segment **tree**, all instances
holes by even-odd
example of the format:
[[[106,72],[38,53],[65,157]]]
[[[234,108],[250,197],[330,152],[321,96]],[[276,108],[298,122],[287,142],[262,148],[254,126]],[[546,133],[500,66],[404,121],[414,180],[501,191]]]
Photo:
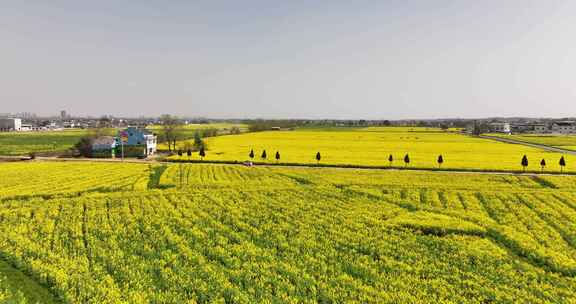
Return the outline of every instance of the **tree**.
[[[277,162],[280,160],[280,154],[278,150],[275,155],[275,158]]]
[[[266,161],[265,160],[267,159],[267,155],[266,150],[263,150],[262,154],[261,155],[262,160]]]
[[[201,157],[202,161],[203,159],[206,155],[204,147],[203,146],[200,148],[199,155]]]
[[[92,146],[93,138],[88,136],[80,138],[79,142],[75,144],[74,148],[77,150],[80,155],[86,157],[90,157],[92,153]]]
[[[204,143],[200,134],[199,131],[196,131],[194,134],[194,147],[197,151],[201,150],[199,149],[204,146]]]
[[[237,126],[233,126],[230,130],[230,134],[239,134],[241,133],[241,129],[238,127]]]
[[[252,160],[254,158],[255,154],[254,155],[254,151],[252,148],[249,154],[249,156]]]
[[[563,170],[566,165],[566,161],[564,157],[565,156],[562,156],[559,162],[559,164],[561,167],[561,172],[563,172]]]
[[[441,166],[444,162],[443,156],[441,155],[439,155],[437,161],[439,168],[441,167]]]
[[[178,150],[178,151],[177,153],[180,158],[181,156],[182,158],[183,154],[182,150]]]
[[[391,153],[388,158],[388,159],[390,166],[391,167],[394,160],[393,156]]]
[[[474,123],[472,133],[477,136],[482,134],[484,133],[488,133],[490,129],[488,124],[486,122],[482,122],[474,121]]]
[[[316,157],[315,157],[317,161],[318,165],[321,159],[321,155],[320,152],[317,152]]]
[[[74,146],[75,150],[82,156],[87,157],[92,157],[92,145],[95,139],[99,138],[99,137],[108,135],[106,129],[102,128],[97,128],[91,130],[88,134],[82,137]],[[54,147],[57,144],[53,143]]]
[[[164,140],[168,143],[168,147],[169,151],[176,150],[176,142],[179,136],[179,132],[178,129],[181,124],[180,120],[177,117],[166,114],[162,114],[160,118],[162,122],[162,135]]]
[[[529,164],[528,159],[526,155],[524,155],[521,161],[521,164],[523,168],[523,171],[526,171],[526,168],[528,165]]]
[[[545,159],[542,159],[540,163],[541,169],[542,173],[543,172],[545,167],[546,167],[546,163]]]
[[[409,165],[408,164],[410,163],[410,158],[408,154],[406,154],[404,158],[405,167]]]

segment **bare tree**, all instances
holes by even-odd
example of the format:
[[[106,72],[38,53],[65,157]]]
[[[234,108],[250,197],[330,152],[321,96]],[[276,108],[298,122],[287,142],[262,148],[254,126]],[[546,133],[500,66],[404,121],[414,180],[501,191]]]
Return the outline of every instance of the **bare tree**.
[[[165,141],[167,142],[169,151],[176,150],[176,143],[179,136],[179,128],[181,124],[180,120],[176,117],[168,114],[163,114],[165,115],[161,115],[160,119],[162,123],[162,134]]]

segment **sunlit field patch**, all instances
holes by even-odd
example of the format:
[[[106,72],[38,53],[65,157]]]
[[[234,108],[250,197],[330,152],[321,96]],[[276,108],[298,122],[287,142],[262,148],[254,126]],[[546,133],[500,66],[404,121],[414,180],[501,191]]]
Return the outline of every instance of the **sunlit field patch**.
[[[303,163],[310,164],[317,163],[315,157],[318,151],[321,155],[320,164],[343,164],[377,166],[386,166],[390,165],[398,167],[439,168],[437,161],[439,155],[443,156],[442,168],[498,170],[522,170],[521,161],[523,155],[527,155],[529,162],[526,170],[541,171],[540,162],[545,158],[548,166],[544,170],[560,171],[558,163],[562,154],[549,152],[534,148],[472,137],[455,132],[444,132],[439,129],[425,128],[366,128],[362,129],[332,128],[330,129],[301,129],[293,131],[272,131],[215,137],[207,139],[208,149],[205,160],[245,161],[249,159],[250,150],[254,151],[254,161],[276,163],[275,154],[279,151],[281,163]],[[574,167],[569,160],[565,171],[574,171]],[[404,162],[404,157],[408,154],[410,161],[409,165]],[[264,149],[266,153],[266,159],[261,158]],[[394,162],[388,162],[391,154]],[[200,158],[194,153],[193,159]]]

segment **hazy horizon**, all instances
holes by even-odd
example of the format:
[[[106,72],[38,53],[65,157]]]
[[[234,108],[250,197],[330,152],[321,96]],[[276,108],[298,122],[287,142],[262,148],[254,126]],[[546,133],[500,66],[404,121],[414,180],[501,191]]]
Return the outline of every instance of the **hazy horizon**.
[[[372,1],[288,2],[254,1],[231,2],[219,1],[105,1],[94,2],[61,1],[0,3],[1,72],[0,113],[31,112],[41,115],[57,115],[62,109],[74,115],[157,116],[164,113],[193,117],[234,118],[384,119],[414,119],[500,117],[576,117],[576,52],[576,38],[572,20],[576,13],[576,1]]]

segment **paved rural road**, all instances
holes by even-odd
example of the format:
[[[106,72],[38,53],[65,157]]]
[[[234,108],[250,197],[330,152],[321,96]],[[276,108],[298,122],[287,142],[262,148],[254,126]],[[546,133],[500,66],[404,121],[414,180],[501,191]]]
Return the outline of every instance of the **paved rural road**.
[[[549,151],[563,153],[572,155],[576,155],[576,151],[545,145],[527,142],[513,139],[499,137],[493,136],[479,135],[478,137],[480,138],[494,140],[506,143],[513,144],[518,144],[527,146],[541,149]]]

